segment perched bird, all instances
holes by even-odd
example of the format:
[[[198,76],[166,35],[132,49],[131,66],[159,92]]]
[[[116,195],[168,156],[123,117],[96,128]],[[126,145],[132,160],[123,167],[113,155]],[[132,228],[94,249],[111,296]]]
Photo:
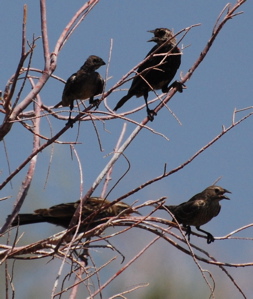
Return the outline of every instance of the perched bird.
[[[91,54],[80,69],[69,77],[66,83],[63,91],[62,98],[61,102],[55,105],[54,108],[61,106],[69,106],[70,108],[69,120],[68,123],[71,122],[71,113],[73,109],[74,105],[74,100],[81,99],[79,100],[89,99],[89,103],[96,106],[98,104],[98,100],[94,100],[94,96],[98,95],[98,94],[102,93],[104,85],[104,80],[96,70],[101,66],[106,64],[105,63],[102,58]]]
[[[161,89],[163,93],[164,92],[168,92],[169,88],[168,85],[174,77],[181,63],[181,54],[180,50],[176,45],[176,40],[173,36],[172,31],[166,28],[158,28],[148,32],[154,33],[154,37],[149,40],[149,42],[155,42],[157,45],[154,46],[147,55],[146,58],[154,52],[156,53],[151,57],[139,67],[137,71],[137,76],[133,80],[130,88],[126,96],[125,96],[119,101],[114,109],[114,111],[118,110],[122,106],[133,96],[139,97],[143,96],[146,104],[147,114],[150,121],[153,121],[154,117],[156,114],[153,110],[149,109],[147,101],[148,97],[148,92],[153,89],[157,90]],[[165,55],[156,56],[156,54],[160,54],[162,53]],[[161,47],[158,51],[157,49],[161,46]]]
[[[199,228],[211,220],[211,219],[219,214],[221,207],[219,201],[223,199],[230,199],[223,193],[231,193],[231,192],[221,187],[213,185],[208,187],[203,191],[193,196],[190,200],[179,205],[175,205],[165,206],[174,216],[178,223],[183,225],[187,230],[185,235],[188,235],[188,239],[190,242],[191,226],[195,226],[197,230],[202,232],[207,235],[207,243],[209,244],[214,241],[214,237],[208,232]],[[165,209],[162,205],[161,209]]]
[[[98,225],[107,221],[106,217],[113,217],[119,215],[126,216],[132,213],[138,213],[133,210],[132,207],[123,202],[118,202],[110,206],[109,207],[110,201],[102,198],[96,197],[92,197],[87,199],[87,200],[82,208],[82,220],[88,217],[87,221],[82,224],[78,232],[84,232],[89,229],[93,228]],[[71,220],[77,208],[80,203],[80,201],[56,205],[51,207],[47,209],[40,209],[36,210],[31,214],[18,214],[17,218],[12,222],[12,226],[46,222],[60,226],[64,228],[68,228]]]

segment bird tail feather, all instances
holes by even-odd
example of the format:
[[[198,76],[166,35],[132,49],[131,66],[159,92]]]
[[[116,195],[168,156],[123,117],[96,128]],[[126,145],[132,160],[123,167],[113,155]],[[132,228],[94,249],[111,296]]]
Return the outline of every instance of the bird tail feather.
[[[175,205],[168,205],[170,206],[166,205],[165,206],[166,208],[173,213],[175,209],[177,206]]]
[[[62,101],[60,101],[60,102],[56,104],[53,108],[57,108],[62,105]]]
[[[12,226],[23,225],[35,223],[46,222],[46,219],[40,215],[34,214],[19,214],[16,218],[12,223]]]
[[[129,100],[132,96],[133,95],[127,95],[123,97],[117,104],[113,110],[116,111],[125,104],[125,102]]]

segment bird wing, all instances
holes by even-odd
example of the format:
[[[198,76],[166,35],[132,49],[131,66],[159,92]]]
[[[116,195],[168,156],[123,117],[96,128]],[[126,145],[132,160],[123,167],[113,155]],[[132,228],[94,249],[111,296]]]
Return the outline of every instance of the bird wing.
[[[68,217],[72,217],[81,201],[77,201],[75,202],[65,203],[53,206],[48,209],[39,209],[35,211],[35,214],[39,214],[45,217],[64,218]],[[108,201],[104,200],[102,200],[99,198],[93,197],[95,198],[88,198],[82,208],[82,214],[84,215],[88,215],[92,213],[96,210],[99,210],[99,208],[105,205]]]
[[[175,207],[173,212],[172,210],[172,212],[175,216],[178,222],[181,223],[186,224],[190,224],[193,220],[197,218],[201,209],[205,204],[205,201],[200,199],[201,200],[190,201],[183,203]]]
[[[61,104],[63,105],[61,106],[69,106],[75,99],[75,95],[73,94],[73,90],[75,90],[76,80],[77,73],[75,73],[71,75],[67,80],[63,91]]]
[[[38,214],[44,217],[55,218],[65,218],[72,217],[78,205],[78,202],[73,202],[71,203],[61,204],[53,206],[48,209],[38,209],[33,212],[36,214]]]
[[[191,198],[187,201],[190,202],[200,199],[204,199],[205,196],[202,191],[201,193],[199,193],[195,195]]]
[[[139,73],[144,70],[157,64],[157,60],[158,60],[158,64],[161,59],[162,58],[151,56],[153,57],[151,57],[140,66],[137,71]],[[154,52],[158,47],[157,45],[153,47],[146,56],[145,58],[146,58]]]
[[[93,73],[84,72],[81,68],[78,72],[73,74],[67,81],[65,87],[63,91],[62,100],[62,104],[63,106],[67,106],[71,104],[74,100],[79,99],[87,99],[103,92],[104,81],[103,79],[98,72],[91,72]]]
[[[164,85],[168,85],[175,75],[180,65],[181,61],[181,55],[176,55],[178,56],[172,55],[167,57],[163,63],[159,65],[165,56],[161,56],[152,56],[139,67],[137,71],[139,73],[144,72],[139,76],[135,77],[129,90],[129,93],[132,94],[142,95],[143,90],[147,91],[151,89],[146,83],[145,80],[155,89],[162,89]],[[172,49],[172,45],[167,45],[158,50],[155,54],[168,53],[171,49],[173,53],[180,53],[178,48]],[[158,47],[156,44],[151,50],[146,57],[153,53]],[[145,81],[141,78],[144,77]]]

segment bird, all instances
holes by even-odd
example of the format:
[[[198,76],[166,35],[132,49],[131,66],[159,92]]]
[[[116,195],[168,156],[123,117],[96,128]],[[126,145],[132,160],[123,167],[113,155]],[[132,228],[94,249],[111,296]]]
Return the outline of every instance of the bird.
[[[148,31],[155,35],[147,42],[155,42],[156,44],[149,52],[146,57],[150,55],[155,52],[154,56],[152,56],[139,67],[137,71],[137,76],[133,80],[130,88],[127,93],[117,104],[113,110],[116,111],[126,103],[131,97],[136,96],[137,98],[143,96],[145,101],[148,119],[152,122],[156,114],[155,111],[150,109],[147,102],[148,96],[148,92],[153,89],[157,90],[161,89],[164,93],[169,91],[172,86],[168,87],[169,83],[171,82],[175,75],[181,63],[181,54],[180,50],[177,46],[176,40],[171,30],[166,28],[156,28],[158,29]],[[162,53],[165,55],[156,56],[156,54],[160,54]],[[182,89],[177,89],[182,92]]]
[[[168,210],[174,215],[173,222],[175,218],[178,223],[183,225],[186,229],[186,235],[188,235],[188,240],[190,241],[191,230],[191,226],[195,226],[197,230],[202,232],[207,235],[207,243],[209,244],[214,241],[213,235],[199,227],[209,222],[212,218],[217,216],[221,210],[220,200],[225,199],[230,200],[224,193],[231,193],[231,192],[219,186],[213,185],[208,187],[200,193],[196,194],[189,200],[178,205],[166,205],[159,207],[162,209]]]
[[[80,100],[89,99],[89,104],[96,106],[99,104],[99,100],[94,100],[94,96],[102,93],[104,86],[104,80],[98,72],[96,72],[97,69],[105,64],[102,58],[94,55],[90,55],[78,71],[70,76],[67,81],[63,90],[62,99],[59,103],[54,106],[54,108],[61,106],[65,106],[63,107],[70,106],[70,111],[69,118],[67,124],[72,124],[71,119],[71,113],[73,109],[74,105],[74,100]]]
[[[132,207],[127,204],[123,202],[117,202],[114,204],[107,200],[99,197],[89,197],[86,201],[82,207],[82,213],[81,220],[84,221],[81,225],[79,229],[79,233],[84,232],[95,227],[100,224],[106,222],[108,217],[113,217],[118,215],[125,216],[135,213],[140,214],[136,211],[134,211]],[[43,209],[38,209],[33,212],[35,213],[22,214],[18,214],[10,226],[15,226],[45,222],[66,228],[68,228],[72,218],[76,210],[80,203],[80,199],[79,201],[55,205],[49,208]],[[83,220],[88,217],[87,222]]]

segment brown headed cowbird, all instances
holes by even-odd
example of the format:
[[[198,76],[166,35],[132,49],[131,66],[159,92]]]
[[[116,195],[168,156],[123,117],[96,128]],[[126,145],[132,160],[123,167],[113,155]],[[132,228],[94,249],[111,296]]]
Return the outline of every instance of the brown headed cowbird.
[[[96,70],[101,66],[106,64],[100,57],[91,54],[80,69],[69,77],[65,85],[62,96],[62,100],[58,104],[53,107],[56,108],[60,106],[69,106],[70,108],[69,120],[68,123],[71,122],[71,113],[74,106],[74,100],[80,100],[89,99],[89,103],[96,106],[98,105],[98,100],[94,100],[94,96],[98,95],[98,94],[102,93],[104,85],[104,80]]]
[[[108,220],[107,217],[113,217],[119,215],[125,216],[134,213],[139,213],[134,211],[130,206],[123,202],[118,202],[108,207],[110,201],[97,197],[92,197],[87,199],[87,200],[82,208],[82,220],[90,216],[91,216],[88,220],[81,225],[79,232],[84,232],[89,229],[93,228],[97,225],[105,222]],[[12,222],[12,226],[46,222],[60,226],[64,228],[68,228],[71,220],[77,208],[81,201],[76,201],[78,202],[65,203],[53,206],[47,209],[40,209],[36,210],[31,214],[18,214],[17,218]],[[94,213],[94,215],[90,214]]]
[[[223,193],[231,193],[231,192],[221,187],[212,185],[214,186],[207,187],[203,192],[199,193],[194,196],[188,201],[178,205],[165,206],[174,216],[178,223],[183,225],[187,230],[185,235],[188,235],[188,239],[190,242],[191,226],[195,226],[197,230],[202,232],[207,235],[207,243],[209,244],[214,241],[214,237],[209,233],[199,228],[211,220],[211,219],[219,214],[221,207],[219,201],[223,199],[230,199]]]
[[[168,92],[168,85],[174,77],[180,65],[181,61],[181,54],[180,50],[176,45],[176,40],[173,36],[172,31],[166,28],[158,28],[148,32],[154,33],[154,37],[149,40],[158,44],[153,47],[146,57],[155,52],[154,56],[151,57],[139,67],[137,71],[137,76],[133,80],[130,88],[126,96],[125,96],[119,101],[114,109],[114,111],[118,110],[122,106],[133,96],[139,97],[143,96],[146,104],[147,114],[150,121],[153,121],[154,117],[156,114],[153,110],[149,109],[147,101],[148,96],[148,92],[151,91],[151,87],[156,90],[162,89],[162,92]],[[156,54],[160,54],[164,52],[164,55],[156,56]],[[158,50],[157,50],[163,43],[164,45]]]

